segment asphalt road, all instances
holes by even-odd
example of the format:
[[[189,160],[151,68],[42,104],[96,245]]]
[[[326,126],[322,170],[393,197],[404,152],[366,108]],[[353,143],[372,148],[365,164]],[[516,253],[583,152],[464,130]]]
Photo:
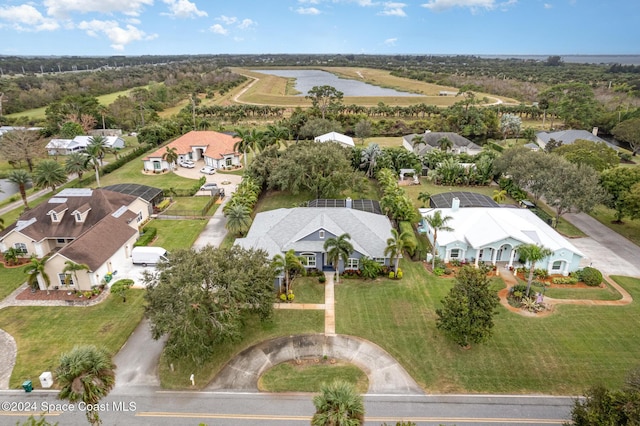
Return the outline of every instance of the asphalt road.
[[[103,401],[101,416],[104,425],[196,425],[202,423],[210,426],[219,425],[308,425],[314,410],[312,402],[313,394],[218,393],[214,392],[175,392],[136,389],[136,393],[124,393],[115,391]],[[559,425],[568,420],[573,398],[567,397],[485,395],[481,396],[433,395],[365,395],[366,425],[394,424],[400,420],[411,421],[419,425]],[[51,405],[62,403],[53,392],[35,391],[29,394],[15,391],[0,392],[0,399],[3,403],[27,405],[31,413],[38,414],[42,408],[52,408],[46,418],[62,425],[87,425],[86,418],[77,405],[74,412],[68,411],[68,407]],[[9,412],[3,409],[0,413],[0,424],[14,424],[27,418],[28,413]]]

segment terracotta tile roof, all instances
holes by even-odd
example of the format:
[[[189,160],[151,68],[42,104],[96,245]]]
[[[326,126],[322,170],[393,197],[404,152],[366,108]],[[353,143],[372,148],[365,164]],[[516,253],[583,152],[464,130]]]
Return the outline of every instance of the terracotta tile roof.
[[[187,154],[192,151],[192,147],[205,147],[204,155],[216,159],[222,159],[225,154],[230,154],[235,153],[233,147],[240,139],[236,137],[222,133],[213,131],[191,131],[186,134],[178,138],[167,145],[160,148],[143,159],[148,160],[152,158],[161,158],[166,151],[166,147],[172,147],[176,148],[179,155]]]

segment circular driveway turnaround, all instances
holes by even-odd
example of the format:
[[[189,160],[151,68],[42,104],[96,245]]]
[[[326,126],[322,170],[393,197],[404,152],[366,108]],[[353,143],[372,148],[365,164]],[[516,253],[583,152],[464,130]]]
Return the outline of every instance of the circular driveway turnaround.
[[[206,390],[233,390],[258,391],[258,380],[262,374],[272,367],[283,362],[304,358],[321,358],[325,356],[349,362],[363,370],[369,378],[369,386],[368,393],[381,394],[424,394],[424,392],[398,362],[380,347],[366,340],[351,336],[340,335],[328,336],[321,334],[282,337],[262,342],[243,351],[229,362],[206,388]]]
[[[0,389],[9,389],[9,385],[12,371],[16,361],[17,351],[17,346],[14,338],[4,330],[0,329],[0,360],[3,360],[0,364]]]

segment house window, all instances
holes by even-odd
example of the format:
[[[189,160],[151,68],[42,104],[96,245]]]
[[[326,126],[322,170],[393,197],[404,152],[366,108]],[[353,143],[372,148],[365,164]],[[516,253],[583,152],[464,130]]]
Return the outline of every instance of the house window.
[[[315,268],[316,266],[316,254],[314,253],[301,253],[303,254],[299,255],[305,259],[305,266],[308,268]]]
[[[384,265],[385,263],[385,258],[380,257],[373,259],[379,264]]]
[[[552,270],[557,271],[561,269],[563,261],[554,261],[552,265]]]
[[[137,216],[137,221],[138,223],[142,222],[143,218],[142,211],[140,211]]]
[[[450,258],[455,259],[459,258],[460,256],[460,249],[451,249],[450,256]]]
[[[324,230],[320,230],[319,233],[319,237],[320,239],[324,239],[325,237],[325,232]]]
[[[59,238],[56,240],[57,244],[65,244],[66,240],[63,238]]]
[[[18,252],[24,254],[28,253],[26,244],[22,243],[15,243],[14,246]]]
[[[55,222],[59,222],[59,219],[57,213],[53,212],[51,213],[52,221]]]
[[[156,170],[160,170],[161,168],[161,163],[159,162],[153,162],[154,169]]]
[[[81,213],[77,212],[76,211],[75,218],[76,222],[83,222]]]
[[[355,258],[348,258],[347,263],[345,269],[358,269],[359,261],[359,259]]]
[[[225,164],[227,166],[232,166],[232,159],[233,158],[229,157],[227,159],[226,157]]]
[[[63,273],[59,273],[58,276],[60,284],[60,286],[65,286],[74,287],[75,285],[72,274]]]

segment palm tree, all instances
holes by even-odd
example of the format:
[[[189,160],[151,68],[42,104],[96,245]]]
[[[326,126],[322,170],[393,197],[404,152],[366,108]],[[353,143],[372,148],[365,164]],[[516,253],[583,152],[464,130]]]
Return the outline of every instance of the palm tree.
[[[90,269],[88,265],[84,264],[80,264],[67,260],[65,262],[65,266],[62,272],[67,276],[71,275],[67,273],[72,273],[74,278],[74,284],[78,287],[78,279],[77,272],[83,270],[89,271]],[[68,285],[68,279],[65,279],[65,285],[69,286]]]
[[[7,175],[7,180],[17,185],[18,185],[19,192],[24,204],[26,210],[30,209],[29,208],[28,202],[26,194],[26,186],[30,184],[32,181],[31,175],[25,170],[21,169],[13,170]]]
[[[532,284],[536,263],[549,256],[554,253],[551,249],[535,244],[523,244],[517,248],[520,260],[529,263],[529,273],[527,283],[526,295],[529,296],[531,284]]]
[[[497,203],[499,203],[505,200],[507,192],[506,190],[494,190],[493,193],[492,199]]]
[[[49,294],[50,278],[45,271],[45,265],[48,260],[50,256],[46,256],[40,260],[35,256],[31,258],[31,263],[24,268],[24,272],[28,274],[27,282],[30,287],[34,290],[39,289],[40,279],[41,278],[45,285],[48,294]]]
[[[346,266],[346,264],[350,255],[354,250],[352,244],[348,241],[351,237],[347,232],[335,238],[330,238],[325,241],[324,248],[331,263],[336,271],[337,282],[339,282],[339,261],[341,258]]]
[[[103,164],[103,160],[104,156],[108,153],[109,149],[107,145],[107,138],[101,135],[96,135],[89,138],[89,143],[87,144],[86,151],[88,152],[91,150],[100,161],[100,166],[104,165]]]
[[[170,169],[173,170],[174,166],[178,159],[177,147],[173,147],[167,146],[165,151],[162,156],[162,159],[166,161],[169,165]]]
[[[409,230],[400,233],[395,229],[391,229],[392,237],[387,239],[387,245],[384,252],[385,256],[389,255],[391,263],[394,263],[394,270],[397,274],[399,264],[399,260],[404,249],[408,249],[415,248],[415,243],[410,239],[411,235]]]
[[[7,265],[13,264],[17,263],[18,257],[21,253],[19,250],[14,247],[10,247],[4,252],[3,253],[3,258]]]
[[[281,142],[286,148],[287,144],[286,142],[290,137],[289,130],[285,127],[281,126],[269,125],[268,124],[267,129],[264,133],[263,141],[265,146],[261,147],[264,148],[269,145],[274,145],[280,148]]]
[[[453,219],[451,216],[447,216],[443,217],[441,211],[439,210],[433,213],[433,215],[425,217],[425,220],[429,226],[433,229],[432,259],[432,269],[435,269],[435,258],[437,254],[437,233],[439,230],[446,231],[454,231],[451,227],[447,226],[447,222]]]
[[[323,384],[320,393],[313,398],[313,402],[316,409],[311,421],[311,426],[358,426],[364,424],[364,415],[365,411],[362,396],[358,394],[354,386],[347,382],[338,380],[328,384]]]
[[[442,138],[437,141],[439,147],[442,151],[446,152],[453,147],[453,142],[449,139],[445,137]]]
[[[66,157],[65,164],[65,172],[71,174],[77,174],[78,180],[82,180],[83,173],[89,169],[89,157],[85,153],[77,152],[73,152]]]
[[[56,376],[61,387],[59,398],[73,403],[84,402],[87,408],[85,414],[90,424],[95,425],[102,424],[96,409],[98,402],[108,394],[115,384],[115,367],[107,350],[90,345],[74,347],[72,351],[63,354],[60,359],[60,363],[56,370]]]
[[[254,155],[258,149],[260,142],[264,137],[263,133],[259,132],[254,129],[249,130],[241,129],[235,129],[236,137],[241,139],[234,144],[234,151],[242,151],[243,155],[245,170],[247,167],[247,151],[249,150],[253,151]]]
[[[361,155],[361,161],[360,168],[366,168],[368,177],[372,177],[376,167],[378,157],[383,153],[379,145],[375,143],[370,143],[366,148],[362,150]]]
[[[288,294],[290,290],[290,280],[291,272],[304,272],[304,258],[296,255],[294,249],[289,249],[284,255],[280,254],[275,255],[273,259],[273,266],[280,272],[284,272],[285,280],[285,294]]]
[[[227,210],[226,215],[226,219],[227,219],[225,227],[234,235],[241,235],[247,232],[250,228],[252,220],[251,219],[250,209],[245,205],[241,204],[237,204]]]
[[[412,139],[411,141],[413,150],[415,151],[417,147],[422,144],[426,144],[424,138],[424,134],[416,134]]]
[[[425,205],[429,205],[430,207],[430,197],[431,197],[430,193],[426,192],[420,192],[418,196],[418,200],[422,202],[422,207],[425,207]]]
[[[99,145],[95,145],[89,144],[86,149],[87,161],[87,165],[91,165],[95,172],[96,183],[98,188],[100,187],[100,178],[99,180],[100,173],[100,169],[101,159],[100,155],[101,149]]]
[[[37,165],[34,175],[34,184],[39,187],[47,187],[51,188],[52,192],[55,191],[57,186],[64,184],[67,180],[67,176],[63,167],[54,160],[44,160]]]

